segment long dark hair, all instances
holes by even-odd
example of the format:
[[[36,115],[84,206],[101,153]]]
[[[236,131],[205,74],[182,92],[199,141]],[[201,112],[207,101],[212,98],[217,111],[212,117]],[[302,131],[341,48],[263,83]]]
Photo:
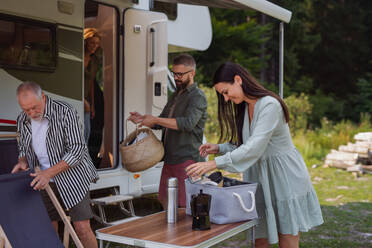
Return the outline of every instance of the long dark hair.
[[[215,73],[213,79],[213,85],[222,82],[233,84],[235,75],[239,75],[242,80],[242,88],[246,97],[250,99],[257,99],[266,96],[271,96],[277,99],[281,104],[286,122],[289,123],[289,113],[286,105],[282,99],[276,94],[266,89],[244,68],[238,64],[230,62],[226,62],[219,67]],[[244,102],[236,104],[231,101],[225,102],[223,96],[216,91],[218,99],[218,119],[220,127],[220,142],[225,141],[239,145],[243,144],[242,135],[242,131],[244,119],[245,106]]]

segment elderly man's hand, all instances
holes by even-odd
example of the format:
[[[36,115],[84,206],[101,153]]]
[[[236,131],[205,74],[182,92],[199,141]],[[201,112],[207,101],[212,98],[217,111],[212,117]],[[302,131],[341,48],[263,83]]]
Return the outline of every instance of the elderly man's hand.
[[[20,162],[16,164],[13,168],[11,172],[12,173],[20,172],[21,171],[25,171],[29,169],[27,163],[26,163],[22,161],[18,161]]]
[[[130,112],[130,117],[127,119],[129,120],[136,124],[141,123],[144,118],[145,117],[137,112]]]
[[[30,176],[34,177],[30,185],[35,190],[42,190],[46,188],[53,176],[49,171],[49,169],[45,170],[41,170],[34,173],[31,173]]]
[[[156,123],[156,117],[155,117],[151,115],[144,115],[144,117],[140,124],[142,126],[146,126],[150,128],[154,126]]]

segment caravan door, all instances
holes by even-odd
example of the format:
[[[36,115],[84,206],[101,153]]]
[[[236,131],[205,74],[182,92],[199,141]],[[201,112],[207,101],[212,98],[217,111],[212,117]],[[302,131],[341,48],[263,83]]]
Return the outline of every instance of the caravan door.
[[[158,116],[165,105],[167,100],[167,65],[168,67],[167,19],[166,15],[162,13],[133,9],[127,9],[124,13],[124,117],[124,129],[126,125],[125,121],[130,116],[129,112],[136,111],[142,114],[149,114]],[[157,192],[162,167],[162,163],[151,168],[140,173],[138,177],[130,177],[129,188],[129,192],[136,194],[143,194]],[[135,129],[134,125],[128,123],[128,130],[124,130],[124,136]],[[159,139],[161,138],[161,131],[154,131]],[[142,187],[138,193],[138,186]]]

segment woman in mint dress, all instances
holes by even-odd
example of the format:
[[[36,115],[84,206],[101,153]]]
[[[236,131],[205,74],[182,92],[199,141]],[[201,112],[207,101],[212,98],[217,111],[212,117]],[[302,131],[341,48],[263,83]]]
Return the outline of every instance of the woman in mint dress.
[[[323,223],[322,214],[316,193],[313,187],[305,164],[301,155],[294,146],[292,142],[288,125],[289,117],[288,109],[280,97],[261,86],[249,72],[238,64],[227,62],[220,66],[214,76],[213,82],[218,96],[218,118],[221,129],[221,135],[220,140],[229,141],[224,144],[204,144],[199,149],[202,156],[219,153],[223,155],[217,157],[212,161],[195,163],[186,168],[189,176],[199,176],[216,168],[238,173],[242,172],[244,181],[259,183],[256,195],[256,205],[259,217],[259,224],[256,230],[256,247],[269,247],[269,244],[279,243],[279,247],[298,247],[300,232],[305,232],[313,227]]]

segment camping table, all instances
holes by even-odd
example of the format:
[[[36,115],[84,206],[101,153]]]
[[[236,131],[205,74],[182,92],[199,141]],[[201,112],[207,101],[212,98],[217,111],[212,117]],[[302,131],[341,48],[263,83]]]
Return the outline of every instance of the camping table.
[[[121,224],[96,230],[96,236],[100,244],[100,248],[103,248],[103,241],[113,242],[140,247],[163,248],[171,247],[174,248],[184,248],[209,247],[235,235],[241,232],[251,229],[252,241],[252,247],[254,247],[254,231],[255,227],[258,223],[257,219],[237,223],[217,225],[218,224],[211,224],[211,229],[203,231],[195,231],[191,229],[192,225],[192,217],[185,214],[185,209],[179,209],[178,220],[176,224],[168,224],[166,221],[166,212],[161,212],[147,216]]]

